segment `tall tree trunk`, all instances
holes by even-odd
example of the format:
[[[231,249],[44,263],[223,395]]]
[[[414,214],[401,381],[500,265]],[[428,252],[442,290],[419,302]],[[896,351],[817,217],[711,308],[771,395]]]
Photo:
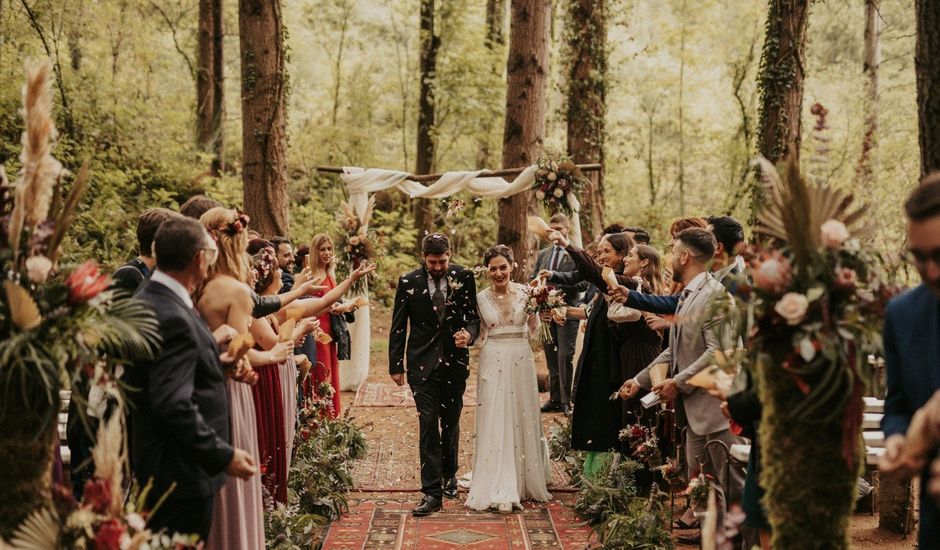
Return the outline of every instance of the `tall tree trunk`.
[[[278,235],[289,236],[288,205],[286,173],[285,92],[285,65],[283,37],[283,24],[280,0],[239,0],[239,19],[241,63],[242,129],[243,157],[243,190],[245,211],[251,218],[253,228],[266,237]]]
[[[589,177],[589,183],[581,198],[581,221],[583,235],[594,236],[602,229],[605,205],[603,179],[604,148],[606,135],[606,84],[608,64],[607,37],[607,3],[603,0],[573,0],[569,3],[568,18],[566,25],[568,91],[567,96],[567,135],[568,153],[576,163],[602,163],[602,170]]]
[[[219,176],[222,168],[222,133],[221,128],[223,99],[222,72],[223,68],[222,47],[222,0],[199,0],[198,49],[196,79],[197,101],[197,145],[200,151],[213,154],[209,172],[214,176]]]
[[[211,0],[213,15],[213,85],[214,89],[213,96],[213,125],[214,131],[213,158],[211,166],[211,173],[216,177],[220,175],[225,168],[224,157],[224,135],[222,126],[225,112],[224,103],[224,53],[223,0]]]
[[[440,45],[440,36],[435,33],[434,22],[435,0],[421,0],[420,13],[420,84],[416,163],[416,174],[430,174],[434,164],[436,140],[433,135],[435,122],[435,103],[434,99],[437,55]],[[420,244],[425,235],[433,229],[433,214],[431,199],[416,199],[414,205],[414,217],[417,234],[417,247],[420,251]]]
[[[919,139],[921,155],[921,174],[925,175],[933,171],[940,170],[940,58],[937,54],[940,49],[940,3],[935,0],[916,0],[915,5],[917,24],[917,35],[915,51],[915,67],[917,87],[917,96],[919,127]]]
[[[798,157],[801,139],[801,116],[805,71],[805,42],[810,0],[770,0],[758,82],[760,90],[760,113],[758,141],[758,151],[774,164],[790,154]]]
[[[512,0],[509,51],[507,65],[507,99],[503,146],[503,167],[523,167],[534,163],[542,150],[545,126],[549,39],[551,4],[549,0]],[[498,242],[512,247],[517,263],[513,276],[519,282],[525,278],[529,247],[526,228],[526,217],[530,209],[532,191],[526,191],[499,200]]]
[[[774,164],[791,155],[798,160],[801,140],[801,118],[805,71],[805,42],[810,0],[770,0],[758,78],[760,102],[757,144],[759,153]],[[763,189],[757,178],[753,178],[750,190],[751,222],[756,223],[756,213],[763,201]]]
[[[867,88],[865,108],[866,112],[865,129],[857,171],[861,183],[866,187],[872,184],[874,179],[873,160],[874,151],[877,141],[879,84],[878,79],[878,72],[880,61],[880,34],[881,30],[880,7],[880,0],[866,0],[865,8],[864,52],[863,71],[867,78]]]
[[[487,0],[486,11],[486,28],[485,47],[492,53],[494,58],[497,51],[501,50],[505,43],[505,39],[503,30],[505,21],[505,0]],[[495,117],[488,117],[482,123],[481,137],[479,141],[477,159],[477,168],[483,169],[490,167],[492,154],[490,137],[496,123]],[[501,75],[503,66],[501,62],[493,64],[492,69],[494,75]]]

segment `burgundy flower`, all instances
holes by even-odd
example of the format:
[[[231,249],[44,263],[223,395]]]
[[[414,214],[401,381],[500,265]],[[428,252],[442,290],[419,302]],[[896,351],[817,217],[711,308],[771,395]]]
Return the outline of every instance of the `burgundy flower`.
[[[848,289],[854,288],[858,280],[857,273],[853,270],[849,268],[842,268],[836,271],[836,276],[835,283],[837,287]]]
[[[96,550],[121,550],[120,541],[125,532],[125,528],[118,520],[112,519],[101,524],[95,536],[95,546]]]
[[[96,513],[101,514],[105,513],[110,508],[112,497],[110,484],[105,480],[94,478],[86,481],[83,494],[82,503],[82,507],[91,509]]]
[[[88,260],[71,273],[65,282],[69,290],[69,294],[68,303],[74,305],[82,304],[87,302],[106,289],[110,284],[110,280],[107,275],[100,273],[97,263],[92,260]]]

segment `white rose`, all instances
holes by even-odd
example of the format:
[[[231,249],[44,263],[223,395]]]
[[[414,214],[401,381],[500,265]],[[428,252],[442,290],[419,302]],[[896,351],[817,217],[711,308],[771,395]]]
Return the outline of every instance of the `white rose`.
[[[557,176],[555,172],[551,172],[547,175],[547,179],[550,181],[555,181],[557,178]]]
[[[143,532],[146,528],[146,523],[144,519],[139,514],[135,513],[131,513],[126,516],[125,519],[127,523],[133,530],[137,532]]]
[[[545,193],[542,191],[540,190],[536,192],[536,196],[538,199],[539,200],[544,200],[545,196]]]
[[[824,247],[832,249],[839,248],[850,236],[847,228],[843,222],[834,219],[830,219],[823,223],[820,228],[821,236],[821,241]]]
[[[45,256],[41,255],[36,255],[27,259],[25,263],[29,280],[34,283],[40,284],[45,282],[53,266],[52,261]]]
[[[785,319],[788,325],[794,326],[800,323],[804,318],[808,309],[809,301],[805,295],[793,292],[790,292],[783,295],[781,299],[775,304],[774,309],[779,315]]]
[[[556,188],[553,192],[553,195],[558,198],[561,198],[564,194],[564,193],[560,188]]]

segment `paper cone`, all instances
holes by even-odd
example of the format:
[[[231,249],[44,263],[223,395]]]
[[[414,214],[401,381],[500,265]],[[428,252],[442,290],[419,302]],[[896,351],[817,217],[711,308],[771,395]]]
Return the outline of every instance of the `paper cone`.
[[[290,318],[282,324],[279,328],[279,342],[290,342],[292,339],[292,334],[294,329],[296,325],[296,320],[291,318]]]
[[[540,217],[536,216],[527,216],[527,224],[529,232],[537,235],[547,241],[547,236],[551,229],[547,223]]]
[[[327,333],[319,330],[316,334],[315,339],[318,343],[325,344],[331,343],[333,340],[331,336]]]
[[[613,290],[619,286],[616,276],[613,270],[609,267],[605,266],[602,270],[602,277],[608,285],[609,289]]]
[[[293,320],[295,323],[303,317],[303,312],[302,308],[298,307],[292,307],[287,309],[286,314],[288,320]]]
[[[234,358],[236,362],[242,358],[255,344],[253,337],[250,333],[243,333],[234,337],[230,343],[228,350],[230,355]]]
[[[651,381],[654,386],[659,384],[665,381],[667,377],[668,364],[664,363],[661,363],[654,365],[650,368],[649,373]]]

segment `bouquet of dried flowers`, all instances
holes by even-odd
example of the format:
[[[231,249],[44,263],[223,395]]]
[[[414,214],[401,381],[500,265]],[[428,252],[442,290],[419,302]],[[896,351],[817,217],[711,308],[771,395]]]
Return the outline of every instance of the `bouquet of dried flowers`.
[[[525,311],[530,314],[538,315],[545,311],[556,312],[562,308],[566,308],[565,297],[563,292],[551,285],[547,284],[541,279],[537,279],[533,284],[526,287],[527,297],[525,305]],[[551,343],[553,340],[550,329],[551,327],[550,323],[540,319],[538,332],[537,336],[539,341],[543,343]],[[553,313],[556,317],[557,313]]]
[[[375,196],[370,198],[365,212],[360,216],[351,205],[344,202],[341,206],[341,210],[337,215],[337,220],[342,231],[338,237],[336,245],[340,255],[345,261],[350,273],[359,267],[362,262],[372,260],[376,255],[375,237],[367,230],[375,204]],[[364,277],[356,281],[353,287],[354,292],[361,292],[368,277]]]

